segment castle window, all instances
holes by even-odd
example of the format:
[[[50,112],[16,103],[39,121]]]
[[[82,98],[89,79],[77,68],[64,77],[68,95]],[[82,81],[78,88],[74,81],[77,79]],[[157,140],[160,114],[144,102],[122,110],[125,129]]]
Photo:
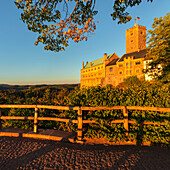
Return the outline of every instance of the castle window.
[[[133,42],[133,40],[130,41]]]
[[[100,67],[97,68],[100,69]]]
[[[126,63],[126,67],[127,66],[130,64]]]
[[[85,76],[86,75],[83,75],[83,79]]]
[[[143,32],[140,33],[143,34]]]
[[[120,65],[119,66],[119,67],[123,67],[123,64],[122,64]]]
[[[103,67],[104,66],[100,67],[103,68]]]
[[[130,63],[130,66],[132,66],[132,63]]]
[[[128,74],[128,71],[126,71],[126,74]]]
[[[113,67],[110,67],[110,72],[113,72]]]
[[[96,70],[96,68],[93,69]]]
[[[136,65],[140,65],[141,64],[140,60],[139,62],[136,62]]]
[[[119,74],[123,74],[122,70],[121,72],[120,70]]]
[[[139,73],[139,69],[138,70],[137,68],[136,73]]]
[[[90,70],[93,71],[93,69]]]
[[[133,33],[131,33],[131,36],[133,36]]]
[[[130,70],[130,75],[132,72],[132,70]]]

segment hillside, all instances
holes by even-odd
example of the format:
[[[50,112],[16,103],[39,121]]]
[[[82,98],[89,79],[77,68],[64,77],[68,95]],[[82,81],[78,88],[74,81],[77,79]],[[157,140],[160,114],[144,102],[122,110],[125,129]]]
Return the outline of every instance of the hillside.
[[[18,91],[25,90],[29,89],[31,87],[32,89],[43,88],[54,89],[63,90],[61,89],[65,88],[70,91],[71,90],[72,90],[77,86],[80,84],[63,84],[49,85],[45,84],[37,85],[12,85],[4,84],[0,84],[0,90],[8,90],[12,91],[14,90]]]

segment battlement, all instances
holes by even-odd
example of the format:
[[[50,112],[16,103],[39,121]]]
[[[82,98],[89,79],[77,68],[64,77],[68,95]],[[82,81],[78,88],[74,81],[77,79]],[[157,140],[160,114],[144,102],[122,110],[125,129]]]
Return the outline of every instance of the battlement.
[[[141,25],[135,25],[137,26],[133,26],[133,27],[126,30],[126,32],[130,32],[137,28],[146,30],[146,27]]]
[[[115,86],[116,86],[120,83],[126,78],[130,76],[136,76],[143,79],[144,75],[142,71],[144,66],[143,61],[145,57],[146,53],[146,27],[141,25],[137,25],[135,22],[135,26],[126,30],[126,54],[124,54],[119,60],[119,57],[114,53],[107,55],[105,52],[104,57],[103,57],[86,64],[87,65],[82,64],[83,69],[81,69],[81,87],[86,86],[84,87],[95,86],[104,86],[108,84]]]
[[[133,26],[134,27],[128,29],[128,31],[127,29],[125,33],[126,35],[126,53],[129,53],[142,50],[146,48],[146,42],[145,38],[146,32],[146,27],[141,25],[137,25]]]

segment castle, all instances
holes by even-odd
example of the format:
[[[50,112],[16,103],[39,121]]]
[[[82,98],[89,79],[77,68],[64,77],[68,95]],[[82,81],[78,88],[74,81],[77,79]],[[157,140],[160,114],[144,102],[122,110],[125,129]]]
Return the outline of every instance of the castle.
[[[126,39],[126,54],[125,54],[120,58],[118,57],[116,53],[111,53],[113,54],[107,55],[105,52],[104,57],[103,57],[85,64],[82,61],[81,78],[81,87],[86,86],[84,87],[93,86],[98,86],[96,85],[104,86],[108,84],[115,86],[116,86],[120,83],[126,78],[130,76],[136,76],[139,78],[143,78],[147,79],[148,77],[141,71],[145,68],[148,61],[144,60],[146,55],[146,28],[145,26],[137,25],[135,22],[135,25],[131,28],[125,31]]]

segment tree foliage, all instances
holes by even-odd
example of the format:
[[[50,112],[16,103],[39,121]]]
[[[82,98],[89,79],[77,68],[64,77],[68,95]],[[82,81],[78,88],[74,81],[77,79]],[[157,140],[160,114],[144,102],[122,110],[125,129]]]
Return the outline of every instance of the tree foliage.
[[[26,24],[29,30],[39,33],[39,35],[35,43],[36,46],[40,42],[45,45],[44,48],[46,50],[50,50],[55,52],[64,51],[68,44],[70,39],[78,43],[78,42],[83,40],[87,40],[89,34],[94,34],[96,27],[96,23],[94,18],[97,13],[95,9],[96,0],[16,0],[15,3],[18,9],[22,9],[21,17],[22,21]],[[118,23],[125,23],[131,20],[131,17],[128,12],[126,12],[127,7],[130,7],[141,4],[142,0],[113,0],[113,12],[111,15],[113,20],[119,19]],[[72,11],[68,8],[72,6]],[[146,0],[151,2],[154,0]]]
[[[140,81],[137,77],[138,76],[131,76],[129,77],[125,79],[124,78],[123,84],[128,87],[131,87],[137,85],[137,86],[142,83]]]
[[[0,104],[28,104],[51,105],[85,106],[106,106],[110,107],[115,106],[140,106],[161,107],[170,108],[170,90],[168,84],[151,84],[147,82],[125,89],[112,87],[111,86],[101,87],[100,86],[81,89],[77,87],[69,93],[66,89],[59,91],[53,89],[43,88],[35,89],[29,88],[28,90],[16,91],[0,91]],[[96,111],[83,111],[83,119],[95,120],[98,123],[87,125],[86,129],[85,136],[90,138],[97,137],[102,137],[112,141],[136,140],[140,137],[144,141],[149,141],[159,143],[169,143],[169,129],[170,131],[169,114],[166,112],[140,111],[128,110],[129,115],[128,119],[137,122],[136,124],[129,123],[129,136],[125,136],[125,130],[122,123],[111,124],[111,120],[123,120],[123,112],[120,110],[100,110]],[[68,119],[77,119],[77,111],[73,110],[68,111],[64,111],[45,109],[39,109],[39,117],[56,117]],[[75,131],[77,130],[77,124],[52,121],[38,121],[38,128],[52,128],[60,130]],[[4,127],[17,127],[26,129],[33,127],[33,120],[7,120],[2,122]],[[2,109],[2,115],[5,116],[9,115],[12,116],[34,116],[34,109]],[[144,125],[141,128],[141,121],[150,122],[157,122],[159,125]],[[163,121],[166,125],[160,125]]]
[[[170,81],[170,13],[167,13],[164,17],[156,18],[154,18],[154,22],[152,25],[152,29],[148,30],[148,44],[149,44],[147,52],[147,58],[152,60],[149,65],[150,65],[150,68],[146,70],[146,72],[153,73],[155,73],[155,69],[157,69],[159,64],[160,66],[161,64],[161,68],[158,73],[160,72],[162,74],[157,74],[156,77],[163,80],[164,81]]]

